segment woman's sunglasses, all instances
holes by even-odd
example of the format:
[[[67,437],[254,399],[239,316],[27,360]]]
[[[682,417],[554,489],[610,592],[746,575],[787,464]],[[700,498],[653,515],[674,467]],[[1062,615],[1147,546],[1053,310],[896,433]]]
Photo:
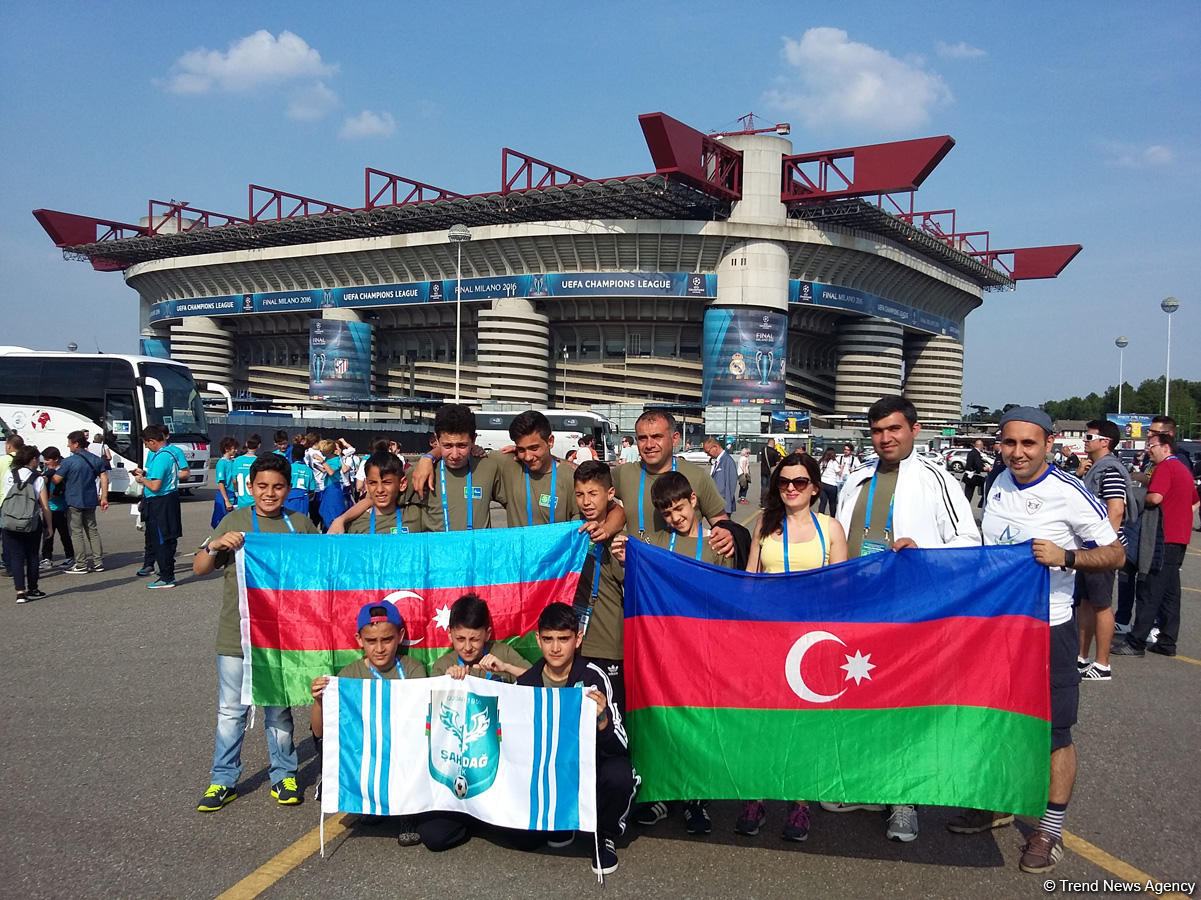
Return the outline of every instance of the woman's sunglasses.
[[[790,485],[798,490],[803,490],[811,485],[811,479],[804,477],[798,477],[796,478],[780,478],[778,483],[779,489],[783,490]]]

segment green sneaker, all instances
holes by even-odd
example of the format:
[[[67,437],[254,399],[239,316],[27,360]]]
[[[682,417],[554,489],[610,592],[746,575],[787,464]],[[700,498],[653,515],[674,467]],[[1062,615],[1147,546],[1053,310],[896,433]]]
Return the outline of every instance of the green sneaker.
[[[228,787],[212,783],[207,789],[202,800],[197,806],[197,810],[203,812],[211,812],[219,810],[229,803],[236,799],[237,795],[233,787]]]
[[[271,795],[281,805],[296,805],[302,803],[303,797],[297,786],[296,777],[286,777],[272,786]]]

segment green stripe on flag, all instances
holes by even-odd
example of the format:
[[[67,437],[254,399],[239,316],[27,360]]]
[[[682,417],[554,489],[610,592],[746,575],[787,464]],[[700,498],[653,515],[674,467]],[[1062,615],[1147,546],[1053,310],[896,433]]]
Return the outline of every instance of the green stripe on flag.
[[[310,682],[316,677],[335,674],[345,666],[363,657],[363,652],[359,649],[328,651],[302,651],[252,647],[250,658],[252,677],[252,696],[255,704],[265,706],[295,706],[312,704]],[[532,663],[542,658],[533,632],[505,641]],[[406,654],[422,663],[428,672],[434,661],[448,651],[450,647],[424,648],[418,646],[408,648]]]
[[[1047,720],[981,707],[940,706],[875,710],[766,710],[690,707],[637,709],[626,716],[633,762],[642,779],[639,800],[716,799],[767,799],[966,806],[1040,816],[1045,812],[1049,779],[1050,726]]]

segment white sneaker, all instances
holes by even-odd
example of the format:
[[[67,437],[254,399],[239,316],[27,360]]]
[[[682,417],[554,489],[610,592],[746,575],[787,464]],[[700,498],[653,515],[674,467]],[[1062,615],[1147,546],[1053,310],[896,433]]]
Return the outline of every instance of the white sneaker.
[[[1147,639],[1146,643],[1155,643],[1157,642],[1160,631],[1159,627],[1153,627],[1150,632]]]
[[[45,571],[53,567],[53,563],[48,559],[43,558],[39,563],[39,570]]]

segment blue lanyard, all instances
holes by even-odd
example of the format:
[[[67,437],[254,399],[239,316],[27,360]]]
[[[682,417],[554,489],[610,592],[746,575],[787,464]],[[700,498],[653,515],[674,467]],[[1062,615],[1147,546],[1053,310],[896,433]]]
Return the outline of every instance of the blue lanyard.
[[[446,484],[446,469],[445,460],[440,460],[441,497],[444,520],[444,533],[451,530],[449,518],[448,499]],[[469,459],[467,469],[465,495],[467,514],[467,530],[473,530],[473,507],[472,472]]]
[[[371,510],[370,521],[370,529],[369,533],[373,535],[376,533],[376,510],[374,505]]]
[[[646,473],[645,464],[641,464],[638,504],[639,528],[639,538],[643,537],[645,533],[644,506],[644,499],[645,479]],[[675,472],[677,469],[677,459],[673,456],[672,458],[671,471]]]
[[[824,567],[826,560],[826,545],[823,533],[815,513],[811,510],[811,517],[819,539],[821,548],[821,560],[818,568]],[[790,572],[789,559],[788,519],[786,514],[783,520],[783,531],[782,535],[783,541],[785,573]]]
[[[878,475],[878,466],[870,481],[869,494],[865,512],[864,535],[866,538],[870,530],[872,513],[874,498]],[[893,521],[893,513],[895,501],[895,486],[893,495],[890,501],[889,510],[885,528],[885,538],[887,540],[892,531]]]
[[[256,507],[251,507],[253,531],[258,534],[260,532]],[[281,516],[291,533],[295,534],[295,529],[288,516],[285,510]]]
[[[386,680],[378,670],[369,662],[366,662],[374,678],[378,680]],[[399,659],[398,658],[394,660],[398,679],[402,680],[406,677],[404,672],[399,663]]]
[[[702,555],[704,531],[703,522],[698,522],[698,530],[695,559],[701,561]],[[674,549],[678,533],[673,531],[669,543],[669,552],[674,552]]]
[[[594,568],[594,573],[592,591],[592,598],[595,601],[599,594],[599,586],[604,544],[599,542],[595,545]]]
[[[557,459],[553,459],[552,463],[549,520],[550,524],[554,524],[555,520],[557,469]],[[527,525],[533,525],[533,504],[530,475],[528,467],[525,472],[527,499]]]

